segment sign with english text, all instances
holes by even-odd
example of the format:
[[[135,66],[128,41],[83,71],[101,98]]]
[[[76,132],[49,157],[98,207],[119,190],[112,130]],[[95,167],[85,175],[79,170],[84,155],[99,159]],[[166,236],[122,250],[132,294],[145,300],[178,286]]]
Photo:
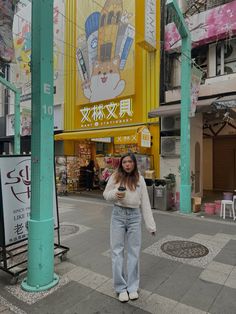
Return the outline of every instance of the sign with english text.
[[[134,118],[133,103],[131,98],[123,99],[106,103],[102,103],[90,105],[80,106],[80,122],[81,128],[85,128],[104,127],[113,126],[121,124],[127,124],[132,123]]]
[[[27,240],[28,236],[27,223],[29,219],[30,215],[31,180],[31,156],[4,156],[0,158],[0,187],[1,191],[0,200],[0,246],[6,246],[14,244],[23,240]],[[56,193],[55,184],[51,187],[53,190],[53,202],[54,224],[55,229],[59,227],[57,210]]]

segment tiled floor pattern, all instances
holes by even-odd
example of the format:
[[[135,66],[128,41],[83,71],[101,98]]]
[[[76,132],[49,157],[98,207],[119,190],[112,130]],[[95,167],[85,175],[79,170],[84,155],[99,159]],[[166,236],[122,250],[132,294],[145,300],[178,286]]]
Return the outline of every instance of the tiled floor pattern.
[[[69,279],[66,277],[62,277],[57,285],[53,288],[49,290],[41,292],[34,293],[30,293],[25,291],[21,289],[20,283],[16,285],[10,285],[5,287],[5,289],[17,298],[22,301],[30,305],[35,303],[40,300],[55,292],[57,290],[65,285],[69,282]]]
[[[73,211],[77,209],[78,207],[76,205],[68,203],[58,203],[58,207],[59,213],[65,213]]]
[[[151,292],[146,290],[140,290],[140,298],[136,301],[131,304],[138,308],[142,309],[151,313],[172,314],[206,314],[206,312],[197,309],[190,306],[185,305],[178,302]],[[76,267],[73,264],[67,263],[67,269],[71,268],[72,270],[62,276],[60,281],[63,282],[63,285],[71,281],[75,281],[85,286],[95,290],[105,295],[113,298],[117,298],[114,292],[111,278],[104,276],[94,272],[82,267]],[[31,293],[28,293],[21,290],[20,285],[16,285],[13,290],[10,286],[6,287],[15,297],[28,304],[33,304],[38,301],[45,297],[50,293],[47,292],[40,293],[34,294],[33,299]],[[52,293],[56,290],[60,288],[58,285],[49,292]],[[60,274],[60,270],[56,268],[56,272]]]
[[[170,259],[180,261],[180,262],[204,268],[199,278],[209,282],[217,283],[232,288],[236,288],[236,266],[233,266],[213,261],[214,258],[230,240],[236,240],[236,236],[218,233],[218,234],[212,236],[201,234],[197,234],[190,238],[186,239],[176,237],[168,236],[155,243],[151,246],[145,249],[143,252],[151,255],[164,257]],[[85,286],[95,290],[105,295],[115,298],[117,298],[113,291],[112,283],[112,279],[82,267],[77,266],[67,262],[56,264],[56,272],[61,276],[60,284],[50,291],[41,293],[34,294],[34,297],[30,294],[21,290],[20,285],[12,286],[6,286],[6,289],[15,296],[15,297],[28,304],[33,304],[61,287],[71,281],[75,281]],[[200,310],[146,290],[140,290],[140,298],[135,302],[131,304],[137,307],[151,313],[174,314],[202,314],[206,312]],[[202,257],[204,258],[190,260],[184,259],[177,259],[162,252],[160,249],[161,244],[167,241],[177,239],[188,240],[198,242],[208,247],[210,252],[208,258]],[[25,314],[25,313],[13,306],[5,305],[0,298],[0,303],[4,306],[8,306],[13,313]],[[109,250],[102,254],[109,257]],[[88,231],[87,227],[80,229],[86,231]]]
[[[10,303],[2,297],[0,295],[0,313],[3,314],[14,314],[12,313],[21,314],[28,314],[26,313],[12,304]]]
[[[202,311],[183,304],[177,302],[168,298],[163,297],[159,295],[146,290],[140,290],[140,298],[132,304],[135,306],[151,313],[171,313],[175,314],[179,313],[183,314],[192,313],[200,314],[207,313]],[[85,268],[80,267],[76,267],[71,271],[65,275],[65,276],[86,286],[96,290],[101,293],[109,296],[114,298],[118,298],[117,297],[114,292],[112,283],[112,279],[102,275],[96,273],[89,270]]]
[[[231,235],[223,234],[218,234],[213,236],[201,234],[196,234],[190,238],[184,238],[171,236],[169,235],[143,250],[143,252],[152,255],[162,257],[176,261],[186,264],[199,267],[206,268],[208,265],[231,239],[236,239],[236,237]],[[191,241],[196,242],[201,244],[205,246],[209,249],[209,253],[203,257],[190,259],[178,258],[164,253],[161,249],[162,244],[168,241],[176,241],[174,240]]]
[[[66,225],[78,227],[78,231],[75,233],[70,234],[66,235],[61,235],[61,241],[67,240],[72,237],[74,237],[85,232],[90,230],[92,228],[87,227],[87,226],[75,224],[70,222],[64,222],[60,223],[60,226],[66,226]]]

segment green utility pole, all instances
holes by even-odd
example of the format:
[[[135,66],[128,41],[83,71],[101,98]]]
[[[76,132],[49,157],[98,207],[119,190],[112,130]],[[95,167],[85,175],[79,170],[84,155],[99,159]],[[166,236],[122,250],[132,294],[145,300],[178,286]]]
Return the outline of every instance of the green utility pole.
[[[32,151],[31,168],[31,209],[30,218],[28,224],[28,264],[27,277],[22,283],[22,288],[27,291],[36,292],[47,290],[51,288],[57,284],[59,280],[58,276],[54,273],[54,221],[53,214],[54,152],[53,101],[53,0],[42,1],[32,0],[32,126],[31,147]]]
[[[1,83],[7,88],[13,92],[14,92],[15,96],[14,111],[14,153],[15,155],[19,155],[20,153],[20,93],[18,89],[12,84],[8,81],[2,77],[0,75],[0,83]]]
[[[180,197],[180,212],[186,214],[191,212],[191,195],[190,172],[190,124],[189,115],[191,103],[191,36],[182,14],[177,4],[176,0],[167,0],[166,5],[171,9],[174,14],[174,21],[182,39],[181,58],[181,174]]]

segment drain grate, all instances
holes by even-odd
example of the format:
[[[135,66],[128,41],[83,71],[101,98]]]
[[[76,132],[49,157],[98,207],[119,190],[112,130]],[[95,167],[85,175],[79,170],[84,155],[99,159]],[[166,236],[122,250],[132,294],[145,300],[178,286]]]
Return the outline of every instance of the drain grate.
[[[171,256],[172,256],[179,258],[198,258],[206,256],[209,252],[208,248],[201,244],[195,242],[187,241],[181,241],[178,240],[174,241],[169,241],[162,244],[161,249],[163,252]]]
[[[71,224],[61,224],[60,227],[60,235],[62,236],[66,236],[77,233],[79,230],[79,226]]]

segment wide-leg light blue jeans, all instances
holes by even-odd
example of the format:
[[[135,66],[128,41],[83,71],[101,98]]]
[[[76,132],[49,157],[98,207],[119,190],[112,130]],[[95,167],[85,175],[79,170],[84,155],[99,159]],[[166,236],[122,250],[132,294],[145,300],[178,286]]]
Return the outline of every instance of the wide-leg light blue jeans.
[[[138,290],[140,277],[139,270],[139,259],[141,247],[141,216],[140,209],[135,209],[117,206],[118,205],[114,205],[111,219],[110,234],[111,249],[112,259],[112,266],[114,286],[116,292],[119,293],[126,291],[130,293]],[[125,276],[124,251],[126,239],[127,239],[127,276]]]

